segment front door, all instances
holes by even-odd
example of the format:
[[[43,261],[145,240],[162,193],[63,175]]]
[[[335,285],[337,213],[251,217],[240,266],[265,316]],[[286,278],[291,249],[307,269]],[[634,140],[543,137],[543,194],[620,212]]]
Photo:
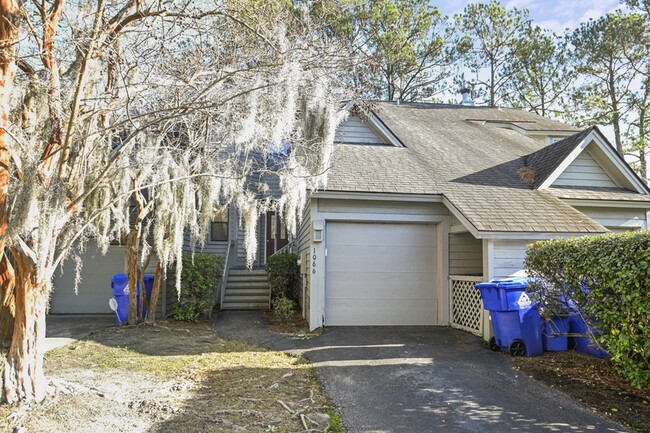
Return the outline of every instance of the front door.
[[[268,258],[274,253],[288,244],[288,237],[286,227],[284,223],[277,213],[273,212],[268,212],[266,216],[266,254]]]

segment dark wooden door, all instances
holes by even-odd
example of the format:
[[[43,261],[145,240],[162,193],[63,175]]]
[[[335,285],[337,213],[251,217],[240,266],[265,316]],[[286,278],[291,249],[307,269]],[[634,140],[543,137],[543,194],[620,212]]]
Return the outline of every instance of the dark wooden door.
[[[288,236],[285,224],[276,212],[268,212],[266,219],[266,253],[268,258],[274,253],[288,244]]]

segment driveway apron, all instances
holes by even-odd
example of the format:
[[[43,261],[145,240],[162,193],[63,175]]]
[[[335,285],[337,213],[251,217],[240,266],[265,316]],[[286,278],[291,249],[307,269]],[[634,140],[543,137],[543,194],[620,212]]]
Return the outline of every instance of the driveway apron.
[[[495,432],[570,432],[581,433],[630,431],[586,409],[564,394],[512,370],[510,357],[484,349],[480,338],[461,331],[442,327],[347,327],[327,328],[321,336],[304,340],[268,331],[263,314],[259,312],[228,311],[220,313],[216,322],[216,332],[224,338],[240,340],[305,357],[311,361],[328,397],[340,414],[345,431],[350,433]]]

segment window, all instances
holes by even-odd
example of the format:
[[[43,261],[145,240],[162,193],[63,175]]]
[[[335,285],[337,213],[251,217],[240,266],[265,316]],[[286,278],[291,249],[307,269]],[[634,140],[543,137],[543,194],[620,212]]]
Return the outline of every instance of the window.
[[[211,226],[210,241],[216,242],[219,241],[228,241],[228,210],[220,210],[216,215],[214,220],[212,221]]]

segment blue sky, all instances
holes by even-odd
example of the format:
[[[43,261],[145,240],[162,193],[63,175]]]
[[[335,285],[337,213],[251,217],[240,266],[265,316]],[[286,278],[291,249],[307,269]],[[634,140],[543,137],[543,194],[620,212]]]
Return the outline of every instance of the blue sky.
[[[580,22],[586,21],[590,18],[596,18],[622,7],[619,0],[501,0],[502,4],[509,8],[515,7],[521,9],[528,9],[534,22],[542,27],[548,28],[558,33],[563,33],[565,28],[575,29]],[[443,14],[448,15],[461,12],[467,3],[473,3],[477,1],[465,0],[432,0],[431,3],[437,6]]]

